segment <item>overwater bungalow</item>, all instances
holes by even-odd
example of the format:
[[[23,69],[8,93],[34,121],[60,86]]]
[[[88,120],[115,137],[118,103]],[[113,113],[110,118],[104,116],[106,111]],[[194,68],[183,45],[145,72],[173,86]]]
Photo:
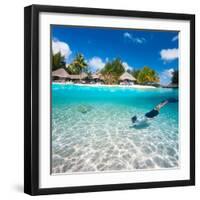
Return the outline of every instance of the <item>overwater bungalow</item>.
[[[120,79],[120,85],[133,85],[136,81],[135,77],[134,77],[130,74],[131,73],[125,72],[120,76],[119,81]]]

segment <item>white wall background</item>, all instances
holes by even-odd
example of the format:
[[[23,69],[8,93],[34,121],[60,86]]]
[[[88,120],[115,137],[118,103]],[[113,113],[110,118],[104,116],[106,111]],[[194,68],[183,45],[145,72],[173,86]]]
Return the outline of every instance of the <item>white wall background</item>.
[[[196,119],[197,124],[196,127],[196,163],[196,186],[156,189],[136,190],[94,193],[82,194],[53,195],[36,197],[38,199],[71,199],[75,200],[105,199],[153,199],[155,200],[160,199],[164,200],[175,199],[199,199],[200,191],[200,138],[199,134],[200,128],[200,108],[200,76],[199,59],[200,48],[197,44],[200,44],[200,26],[198,26],[200,15],[200,5],[199,0],[169,0],[165,1],[157,0],[136,0],[138,1],[128,0],[119,1],[113,0],[86,0],[82,1],[78,0],[53,0],[49,1],[41,0],[6,0],[1,1],[0,14],[0,89],[0,162],[0,199],[18,199],[22,200],[34,198],[23,193],[23,107],[23,7],[32,4],[41,4],[92,7],[136,10],[157,11],[166,12],[189,13],[196,14],[196,75],[197,79],[196,83],[197,87],[196,92]]]

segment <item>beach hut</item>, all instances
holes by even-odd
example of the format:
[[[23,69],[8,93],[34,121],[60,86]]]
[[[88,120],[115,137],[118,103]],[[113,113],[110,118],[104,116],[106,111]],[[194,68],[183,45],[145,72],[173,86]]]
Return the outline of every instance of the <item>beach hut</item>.
[[[87,83],[89,80],[88,74],[87,74],[84,72],[83,71],[80,75],[80,79],[81,81],[79,82],[83,83]]]
[[[83,80],[87,79],[88,77],[88,75],[84,72],[83,71],[80,75],[80,79]]]
[[[85,83],[85,81],[88,77],[88,75],[84,72],[80,73],[82,74],[74,75],[69,75],[69,77],[72,81],[76,82]]]
[[[120,80],[120,84],[124,85],[128,85],[132,84],[136,82],[136,80],[130,73],[126,72],[122,74],[119,79]]]
[[[95,73],[97,74],[92,74],[92,82],[101,84],[103,81],[104,80],[102,75],[99,73]]]
[[[99,80],[100,79],[100,75],[98,74],[92,74],[92,79],[95,80]]]
[[[61,69],[58,69],[52,72],[53,81],[54,80],[60,81],[64,81],[68,79],[69,79],[69,75],[63,68],[59,68]]]

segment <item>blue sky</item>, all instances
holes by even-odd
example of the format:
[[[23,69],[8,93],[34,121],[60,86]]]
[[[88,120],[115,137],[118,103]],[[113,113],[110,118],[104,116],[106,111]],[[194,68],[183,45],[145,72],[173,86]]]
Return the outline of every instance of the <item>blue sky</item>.
[[[52,43],[53,53],[57,53],[59,50],[65,57],[66,63],[70,63],[74,58],[77,53],[82,53],[87,61],[91,70],[94,72],[100,70],[106,62],[118,57],[121,59],[126,69],[139,69],[145,66],[149,66],[157,71],[160,77],[160,82],[163,84],[169,84],[173,70],[178,68],[178,32],[168,31],[139,30],[127,29],[96,28],[82,27],[52,26]]]

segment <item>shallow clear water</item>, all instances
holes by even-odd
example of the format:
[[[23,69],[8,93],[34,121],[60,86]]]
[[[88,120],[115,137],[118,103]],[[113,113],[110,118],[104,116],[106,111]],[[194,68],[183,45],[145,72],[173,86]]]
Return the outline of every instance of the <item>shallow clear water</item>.
[[[179,146],[178,123],[178,103],[171,103],[162,108],[159,115],[148,124],[143,127],[134,128],[131,121],[131,117],[135,115],[141,117],[164,99],[171,97],[178,98],[178,90],[172,89],[140,89],[112,87],[112,88],[100,86],[94,87],[71,85],[52,84],[52,173],[91,172],[128,170],[178,168],[179,166]]]

